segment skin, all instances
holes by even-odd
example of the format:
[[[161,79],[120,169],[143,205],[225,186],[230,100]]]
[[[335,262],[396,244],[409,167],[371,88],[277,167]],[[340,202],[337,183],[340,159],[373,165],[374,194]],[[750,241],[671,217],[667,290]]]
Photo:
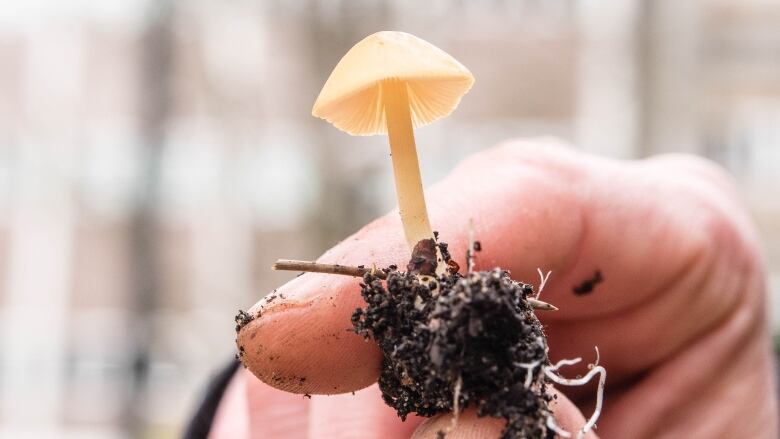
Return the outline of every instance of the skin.
[[[560,311],[538,313],[548,333],[551,361],[582,356],[584,365],[595,360],[594,345],[608,374],[604,408],[596,430],[587,437],[620,438],[774,438],[778,436],[776,385],[765,307],[766,294],[765,273],[757,235],[728,175],[711,163],[693,156],[667,155],[636,161],[619,161],[581,154],[552,140],[512,141],[468,158],[427,194],[432,221],[463,268],[469,218],[473,218],[483,251],[478,254],[477,268],[505,267],[517,279],[537,283],[537,267],[553,272],[541,298],[559,307]],[[246,369],[235,375],[218,411],[211,438],[430,438],[451,424],[450,414],[427,420],[412,417],[403,423],[382,403],[376,384],[381,357],[375,345],[348,331],[352,310],[362,305],[356,278],[306,273],[277,290],[285,297],[254,305],[263,315],[242,329],[237,342],[245,348]],[[404,266],[409,255],[398,216],[395,212],[373,222],[323,255],[320,262],[385,266],[392,263]],[[580,388],[564,388],[553,408],[559,425],[576,432],[592,411],[596,384]],[[497,437],[502,427],[499,420],[478,418],[467,409],[449,438]],[[588,295],[574,295],[571,288],[592,277],[598,268],[605,279]],[[583,365],[561,369],[564,376],[573,377],[586,371]],[[316,394],[310,400],[290,392]]]

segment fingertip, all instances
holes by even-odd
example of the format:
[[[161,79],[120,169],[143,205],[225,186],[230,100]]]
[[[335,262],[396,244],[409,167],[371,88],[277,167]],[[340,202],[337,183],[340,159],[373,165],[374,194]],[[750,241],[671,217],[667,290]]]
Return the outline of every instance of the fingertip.
[[[449,413],[438,415],[427,420],[419,426],[412,437],[414,439],[439,439],[441,431],[446,434],[446,439],[470,439],[495,438],[499,437],[506,424],[505,419],[478,416],[475,409],[469,408],[459,415],[457,422],[453,422],[453,415]],[[586,421],[579,409],[567,398],[556,390],[552,390],[555,397],[551,404],[551,409],[555,420],[555,424],[565,431],[572,433],[572,438],[585,425]],[[582,439],[598,439],[597,435],[591,430],[584,435]]]
[[[360,279],[347,276],[315,273],[305,273],[266,296],[250,309],[250,314],[256,317],[240,329],[237,339],[239,349],[243,348],[242,361],[253,374],[272,387],[294,393],[325,394],[345,393],[363,389],[377,381],[381,363],[381,354],[376,344],[355,333],[351,323],[351,318],[356,309],[365,305],[360,293]],[[326,252],[318,261],[325,263],[386,267],[408,258],[408,251],[397,214],[381,217]]]
[[[292,293],[288,286],[278,289],[274,299],[266,299],[262,305],[253,308],[256,317],[239,330],[237,342],[243,364],[258,378],[272,387],[289,392],[303,394],[334,394],[350,392],[364,388],[375,382],[378,377],[381,360],[381,355],[377,346],[353,332],[350,322],[352,313],[361,304],[359,295],[345,294],[340,293],[357,286],[354,279],[334,276],[307,274],[308,280],[293,282],[293,286],[305,286],[308,290],[297,295]],[[311,290],[323,292],[315,295]]]
[[[373,439],[408,439],[413,432],[423,419],[413,415],[408,416],[404,422],[398,417],[394,409],[383,403],[381,393],[377,385],[373,385],[365,389],[353,393],[333,396],[312,396],[309,419],[310,423],[308,438],[350,438]]]
[[[467,409],[458,416],[457,422],[453,422],[453,415],[449,413],[436,416],[429,419],[419,426],[412,437],[412,439],[437,439],[441,437],[441,432],[445,433],[447,439],[473,439],[492,438],[499,437],[505,424],[503,419],[487,417],[478,417],[475,409]]]

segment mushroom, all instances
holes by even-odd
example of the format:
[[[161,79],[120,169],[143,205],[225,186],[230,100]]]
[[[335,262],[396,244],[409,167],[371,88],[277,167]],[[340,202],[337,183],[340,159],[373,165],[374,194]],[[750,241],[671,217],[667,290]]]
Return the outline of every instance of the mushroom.
[[[404,32],[384,31],[370,35],[351,48],[335,67],[314,104],[312,114],[329,122],[341,130],[353,135],[365,135],[388,134],[400,215],[409,249],[413,249],[419,241],[434,238],[428,217],[423,191],[413,131],[413,127],[421,127],[450,114],[457,106],[461,98],[473,85],[474,79],[471,73],[460,63],[442,50],[419,38]]]

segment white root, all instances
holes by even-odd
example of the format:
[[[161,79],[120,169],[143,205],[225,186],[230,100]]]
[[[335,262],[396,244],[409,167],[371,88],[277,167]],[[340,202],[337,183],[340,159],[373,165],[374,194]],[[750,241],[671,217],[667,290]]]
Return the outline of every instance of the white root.
[[[453,403],[454,419],[454,423],[456,427],[458,419],[460,412],[460,402],[459,402],[462,385],[462,376],[459,376],[454,388],[453,395],[454,399]]]
[[[555,364],[551,366],[547,367],[547,370],[554,371],[558,370],[561,367],[566,366],[575,365],[581,362],[581,358],[577,358],[573,359],[564,359],[559,361]]]
[[[540,277],[540,282],[538,291],[534,298],[537,299],[539,298],[548,280],[551,273],[551,271],[547,271],[545,275],[540,268],[537,268],[537,271]]]
[[[529,363],[514,363],[515,366],[525,368],[526,370],[526,376],[524,386],[526,389],[530,387],[533,381],[533,373],[534,369],[540,365],[541,361],[537,361],[539,360]]]
[[[558,384],[568,386],[579,386],[587,384],[595,375],[599,374],[599,379],[596,400],[596,405],[593,413],[586,423],[577,433],[576,438],[581,439],[588,432],[594,428],[602,410],[604,389],[606,377],[606,369],[598,364],[600,358],[598,348],[596,348],[597,358],[594,364],[589,365],[589,371],[584,377],[573,379],[568,379],[561,376],[556,373],[558,368],[579,363],[582,360],[579,358],[571,360],[561,360],[552,366],[546,367],[544,371],[546,376],[552,381]],[[550,428],[563,437],[571,437],[571,435],[567,436],[554,428]],[[550,420],[548,417],[548,428],[550,425]]]
[[[588,369],[593,369],[593,368],[598,366],[600,361],[600,354],[599,350],[597,346],[595,346],[596,358],[595,362],[588,365]]]
[[[563,429],[556,424],[554,417],[550,415],[547,417],[546,424],[549,429],[553,431],[558,435],[564,438],[571,438],[571,433]]]
[[[454,387],[453,392],[453,414],[451,422],[449,427],[447,427],[445,433],[444,431],[445,436],[454,431],[457,427],[459,419],[460,411],[460,402],[459,402],[462,385],[462,376],[459,376]]]

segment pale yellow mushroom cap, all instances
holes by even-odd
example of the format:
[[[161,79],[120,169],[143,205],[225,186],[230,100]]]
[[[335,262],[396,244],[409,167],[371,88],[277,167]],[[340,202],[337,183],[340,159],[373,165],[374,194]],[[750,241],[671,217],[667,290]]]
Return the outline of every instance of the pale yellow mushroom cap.
[[[461,98],[473,85],[474,77],[464,66],[444,51],[425,41],[408,33],[391,31],[384,31],[370,35],[355,45],[339,62],[326,82],[313,107],[312,114],[328,121],[338,128],[353,135],[387,134],[381,85],[382,81],[396,79],[406,82],[412,120],[414,127],[423,126],[448,115],[457,107]]]

